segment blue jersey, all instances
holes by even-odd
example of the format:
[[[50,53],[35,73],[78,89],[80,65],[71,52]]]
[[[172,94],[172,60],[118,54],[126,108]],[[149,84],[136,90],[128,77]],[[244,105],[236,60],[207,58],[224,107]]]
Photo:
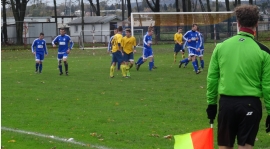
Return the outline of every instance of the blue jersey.
[[[41,54],[45,54],[43,53],[48,54],[46,45],[46,41],[44,39],[40,39],[38,38],[34,40],[32,44],[32,53],[35,52]]]
[[[197,42],[197,48],[204,49],[204,39],[202,34],[200,33],[199,32],[199,37],[200,37]]]
[[[197,45],[201,46],[202,40],[200,38],[202,37],[200,37],[198,32],[191,30],[187,32],[186,33],[183,37],[187,42],[187,47],[193,49],[197,49]],[[191,42],[188,42],[188,40],[191,40]],[[199,41],[198,43],[196,42]]]
[[[152,36],[149,36],[147,33],[144,37],[143,41],[143,45],[145,49],[153,49],[151,48],[152,42]],[[147,45],[150,44],[150,46]]]
[[[68,48],[71,50],[74,44],[70,37],[71,36],[69,36],[65,34],[66,35],[61,36],[63,35],[58,35],[52,42],[53,46],[56,42],[57,43],[59,44],[58,51],[59,54],[64,53],[68,50]],[[70,42],[70,47],[68,47],[68,45]]]

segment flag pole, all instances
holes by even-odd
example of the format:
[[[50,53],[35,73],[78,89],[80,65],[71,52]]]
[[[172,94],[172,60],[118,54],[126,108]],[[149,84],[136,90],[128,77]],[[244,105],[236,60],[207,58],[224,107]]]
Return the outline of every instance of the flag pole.
[[[212,119],[210,119],[210,128],[214,128],[213,127],[214,120]]]

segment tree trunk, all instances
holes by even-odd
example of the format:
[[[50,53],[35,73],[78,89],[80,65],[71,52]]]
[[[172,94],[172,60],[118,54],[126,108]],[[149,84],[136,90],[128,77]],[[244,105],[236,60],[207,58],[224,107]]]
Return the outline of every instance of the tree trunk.
[[[130,18],[132,10],[131,5],[131,4],[130,0],[127,0],[127,6],[128,14],[128,18]]]
[[[138,1],[136,0],[137,9],[138,13],[139,11]],[[142,26],[141,16],[139,15],[140,26]]]
[[[55,17],[56,29],[56,37],[58,34],[58,22],[57,13],[56,0],[54,0],[54,13]]]
[[[230,37],[232,35],[231,32],[231,19],[229,14],[227,14],[228,21],[227,22],[227,37]],[[225,0],[226,7],[226,11],[230,11],[229,0]]]
[[[238,0],[238,5],[241,5],[241,0]]]
[[[84,44],[84,31],[83,33],[84,29],[84,4],[83,0],[81,0],[81,14],[82,12],[81,18],[82,16],[81,20],[82,28],[81,27],[82,33],[82,39],[81,39]]]
[[[28,4],[29,0],[19,0],[13,1],[15,0],[10,0],[13,14],[15,19],[16,28],[16,32],[17,38],[16,36],[17,42],[17,44],[21,44],[22,46],[23,42],[23,24],[26,10],[27,2]]]
[[[253,5],[251,4],[253,4],[253,0],[249,0],[249,4]]]
[[[6,9],[6,0],[2,0],[3,12],[3,32],[4,38],[4,42],[6,45],[8,40],[7,29],[7,24]]]
[[[216,40],[220,40],[219,33],[219,25],[217,24],[215,25],[216,35]],[[219,10],[219,4],[218,0],[216,0],[216,12],[220,11]],[[216,15],[218,19],[219,17],[218,13],[217,15]]]
[[[99,0],[95,0],[97,1],[97,8],[96,15],[99,16],[100,16],[100,9]]]
[[[180,12],[179,4],[178,0],[175,0],[176,8],[176,12]],[[180,25],[180,15],[178,13],[177,18],[177,28],[176,31]]]
[[[156,15],[154,16],[155,24],[155,28],[154,26],[155,34],[155,43],[158,44],[158,42],[160,39],[160,15]],[[155,2],[152,0],[152,2],[154,6],[151,5],[149,1],[150,0],[146,0],[147,4],[152,11],[155,12],[160,12],[160,0],[156,0],[156,2]]]
[[[184,30],[187,31],[188,30],[187,25],[188,18],[187,15],[184,15]],[[187,12],[187,10],[186,7],[187,9],[186,4],[186,0],[182,0],[182,6],[183,12]]]

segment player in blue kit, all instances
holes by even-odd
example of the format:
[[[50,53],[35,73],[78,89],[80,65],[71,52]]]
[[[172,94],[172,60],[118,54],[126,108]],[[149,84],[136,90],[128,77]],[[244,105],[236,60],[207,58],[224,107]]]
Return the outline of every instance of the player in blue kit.
[[[200,32],[198,27],[197,29],[198,34],[199,32],[199,37],[200,37],[197,43],[197,55],[199,58],[200,59],[201,71],[204,69],[204,62],[203,58],[204,50],[204,39],[202,34]]]
[[[36,68],[35,72],[37,73],[41,73],[42,71],[42,64],[43,66],[42,62],[44,61],[44,55],[47,55],[48,53],[46,45],[46,41],[44,39],[44,33],[40,33],[40,34],[39,38],[35,39],[32,44],[32,52],[35,56],[36,64]]]
[[[194,69],[197,75],[198,74],[200,73],[200,69],[199,71],[198,66],[196,62],[196,56],[198,52],[197,53],[198,48],[196,47],[201,47],[202,41],[200,38],[202,38],[198,35],[200,34],[196,31],[197,29],[197,24],[193,24],[192,26],[192,30],[191,30],[187,32],[186,33],[183,37],[186,41],[187,42],[187,46],[189,53],[189,58],[183,59],[185,60],[180,61],[179,68],[180,68],[182,64],[187,63],[190,61],[188,60],[192,60],[192,62]]]
[[[52,42],[53,47],[56,47],[55,43],[56,44],[57,42],[59,46],[58,49],[58,66],[60,73],[61,76],[63,74],[62,67],[62,60],[64,61],[65,71],[66,75],[68,75],[68,66],[67,59],[68,55],[74,44],[70,37],[71,36],[68,36],[63,28],[61,28],[60,31],[60,35],[57,36]],[[68,46],[70,43],[70,47]]]
[[[144,43],[143,46],[143,57],[142,55],[143,60],[141,60],[139,59],[136,64],[136,69],[138,70],[141,64],[143,64],[149,57],[149,68],[150,72],[152,70],[154,66],[153,59],[153,53],[151,45],[152,45],[152,41],[153,27],[149,26],[147,34],[144,36],[143,43]]]

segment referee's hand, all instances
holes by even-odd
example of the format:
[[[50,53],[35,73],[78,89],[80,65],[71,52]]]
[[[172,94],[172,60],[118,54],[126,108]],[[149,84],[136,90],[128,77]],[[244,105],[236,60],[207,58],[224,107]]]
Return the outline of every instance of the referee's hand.
[[[217,104],[213,104],[215,105],[208,105],[207,109],[206,110],[208,117],[208,119],[213,120],[215,119],[217,112]]]
[[[266,127],[266,133],[270,132],[270,115],[268,115],[266,121],[265,125]]]

